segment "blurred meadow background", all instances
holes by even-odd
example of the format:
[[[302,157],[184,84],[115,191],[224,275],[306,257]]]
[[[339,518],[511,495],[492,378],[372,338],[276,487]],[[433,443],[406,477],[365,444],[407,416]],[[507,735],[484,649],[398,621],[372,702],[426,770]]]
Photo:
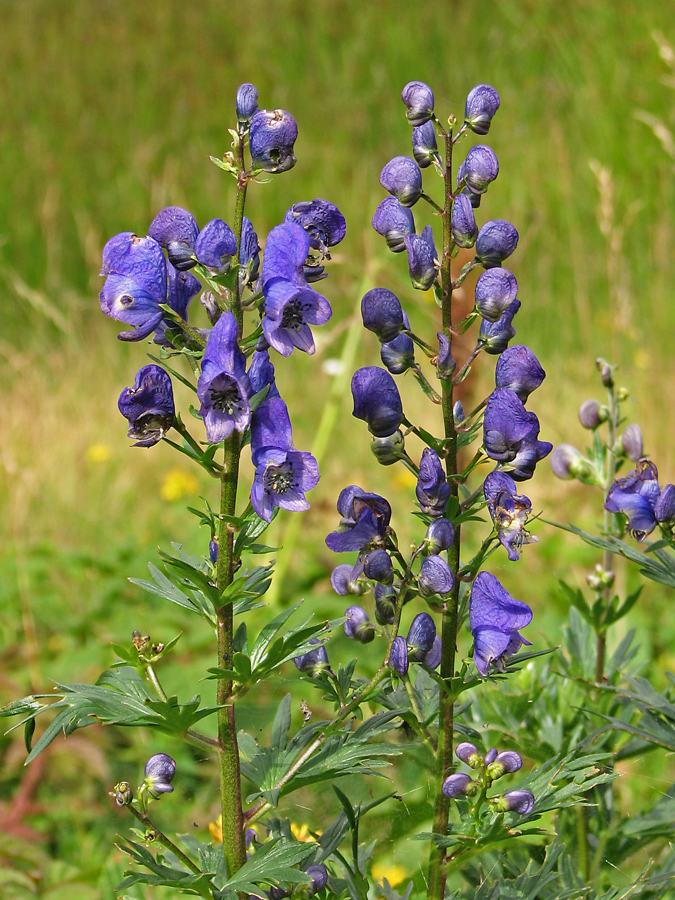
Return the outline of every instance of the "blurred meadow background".
[[[125,580],[143,577],[158,548],[179,540],[190,552],[204,553],[208,536],[184,507],[213,496],[213,487],[166,447],[131,451],[116,399],[145,360],[145,345],[118,342],[119,327],[98,310],[100,252],[107,238],[126,229],[142,234],[164,205],[187,206],[200,224],[217,216],[233,221],[234,182],[208,159],[229,149],[236,87],[245,80],[258,85],[261,106],[287,108],[299,122],[296,169],[250,190],[247,213],[264,236],[293,202],[324,196],[341,207],[349,227],[323,286],[335,315],[317,337],[317,358],[296,354],[276,371],[293,419],[296,447],[310,449],[323,414],[322,478],[301,525],[282,512],[269,542],[285,543],[272,602],[277,608],[303,598],[318,616],[341,616],[345,603],[332,594],[328,578],[335,561],[323,538],[336,525],[335,501],[340,488],[352,482],[390,497],[401,533],[411,504],[411,479],[376,465],[363,424],[352,419],[349,380],[354,367],[379,362],[376,338],[362,329],[357,307],[365,290],[381,283],[395,290],[411,313],[414,329],[433,336],[436,310],[431,293],[411,297],[406,261],[389,253],[369,222],[384,193],[377,182],[381,168],[392,156],[411,153],[400,90],[416,78],[433,86],[438,116],[462,115],[466,93],[477,83],[491,83],[503,102],[487,140],[500,160],[500,176],[483,202],[478,219],[507,218],[520,230],[520,246],[509,264],[521,286],[516,341],[531,346],[549,375],[534,403],[545,440],[586,445],[576,410],[589,395],[603,399],[593,361],[599,355],[620,366],[618,378],[636,400],[631,410],[665,482],[675,480],[673,337],[675,330],[675,33],[670,5],[613,0],[441,3],[225,0],[117,2],[110,0],[2,0],[0,131],[0,704],[60,682],[93,680],[114,659],[109,642],[127,643],[134,628],[165,641],[186,629],[165,675],[169,691],[183,691],[210,662],[210,635]],[[217,812],[214,769],[167,739],[94,727],[57,742],[27,770],[21,732],[0,739],[0,897],[109,898],[125,864],[111,839],[130,825],[105,794],[115,781],[139,777],[144,759],[158,750],[179,754],[180,787],[160,812],[176,831],[206,828]],[[531,637],[539,646],[556,645],[567,611],[556,578],[581,586],[596,554],[540,522],[540,542],[517,568],[501,562],[500,580],[536,611]],[[654,678],[675,664],[672,600],[650,582],[629,623],[640,628],[641,655]],[[555,480],[543,462],[527,491],[545,518],[591,526],[601,520],[601,499],[588,488]],[[478,401],[490,390],[494,361],[479,358],[466,402]],[[268,707],[242,708],[240,724],[253,732],[268,722],[275,698]],[[419,852],[392,845],[392,859],[411,870]],[[404,381],[404,407],[422,396]],[[308,814],[300,807],[286,811],[300,826]],[[620,583],[635,586],[635,571],[620,572]],[[292,669],[287,689],[301,690]],[[207,323],[197,305],[193,321]]]

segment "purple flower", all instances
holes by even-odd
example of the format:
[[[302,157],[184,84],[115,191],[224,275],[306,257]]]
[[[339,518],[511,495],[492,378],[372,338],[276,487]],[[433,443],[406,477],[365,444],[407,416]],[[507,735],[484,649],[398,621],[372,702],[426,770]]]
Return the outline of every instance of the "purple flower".
[[[327,652],[325,646],[319,643],[318,638],[312,638],[308,643],[317,645],[316,649],[311,650],[293,660],[298,670],[302,672],[310,672],[311,675],[316,676],[324,669],[329,667],[329,662]]]
[[[267,350],[260,351],[255,350],[252,355],[248,373],[251,395],[252,396],[258,393],[269,385],[269,389],[265,399],[280,396],[275,381],[275,371]]]
[[[383,364],[391,374],[396,375],[402,374],[415,365],[414,347],[414,343],[411,337],[406,334],[402,333],[392,340],[382,343],[380,350],[380,356]],[[407,326],[404,312],[404,324]]]
[[[436,279],[438,271],[437,254],[431,226],[426,226],[421,236],[413,234],[405,236],[404,242],[408,256],[410,278],[414,289],[426,291],[431,287]]]
[[[440,555],[430,555],[423,560],[418,580],[418,585],[421,596],[427,598],[437,595],[446,595],[452,590],[454,583],[454,576],[447,562]]]
[[[236,255],[237,251],[236,237],[228,225],[221,219],[213,219],[206,224],[197,237],[194,248],[196,257],[200,264],[220,273],[225,272],[229,266],[230,258]]]
[[[387,197],[379,205],[372,219],[372,226],[377,233],[383,235],[390,250],[394,252],[402,252],[405,248],[404,237],[415,232],[415,225],[412,211],[406,207],[402,206],[395,197]]]
[[[493,323],[483,318],[479,332],[479,341],[484,347],[484,351],[491,355],[499,355],[506,349],[510,340],[514,337],[516,332],[512,325],[513,318],[520,308],[521,302],[516,298],[507,308],[498,320]]]
[[[297,125],[292,115],[284,110],[259,110],[252,115],[249,126],[249,146],[254,169],[274,173],[281,173],[290,169],[295,165],[294,144],[298,134]]]
[[[661,493],[658,483],[658,471],[653,462],[645,458],[638,461],[636,468],[623,478],[617,479],[610,489],[604,508],[613,513],[622,513],[628,517],[628,529],[638,541],[642,541],[654,528],[657,522],[655,507]]]
[[[403,311],[398,297],[389,289],[377,287],[368,291],[363,297],[361,303],[361,313],[364,327],[375,334],[381,342],[389,342],[398,336],[405,326]]]
[[[393,587],[376,584],[374,589],[375,603],[375,616],[378,623],[382,625],[387,624],[393,624],[394,619],[396,596]]]
[[[151,447],[161,440],[172,425],[175,413],[174,401],[171,380],[166,371],[157,365],[152,364],[143,367],[136,374],[133,388],[125,388],[119,397],[118,406],[121,413],[129,422],[128,437],[135,440],[134,446]]]
[[[537,537],[529,534],[525,527],[531,508],[531,501],[526,497],[517,493],[516,483],[508,474],[495,470],[486,477],[484,485],[484,492],[489,512],[499,540],[507,551],[509,560],[514,561],[520,560],[518,549],[524,544],[538,541]]]
[[[414,127],[412,133],[412,141],[413,155],[420,168],[426,168],[433,162],[440,163],[434,124],[432,121],[428,121],[421,125]]]
[[[501,266],[501,263],[513,253],[517,247],[519,236],[514,226],[506,220],[491,220],[484,224],[479,232],[476,243],[476,257],[485,269]]]
[[[104,247],[101,274],[106,280],[100,294],[101,309],[106,315],[132,326],[132,330],[120,333],[117,338],[126,341],[140,341],[152,333],[159,325],[164,315],[158,304],[167,303],[168,280],[166,262],[161,246],[152,237],[139,237],[131,232],[125,232],[112,237]]]
[[[429,651],[432,649],[436,635],[436,626],[431,616],[427,612],[423,612],[416,615],[412,622],[407,636],[408,658],[409,662],[421,662]]]
[[[466,184],[467,171],[466,160],[460,164],[457,173],[457,188],[459,189],[462,184],[464,185],[461,191],[461,194],[467,197],[473,209],[479,208],[481,202],[482,194],[472,191]]]
[[[513,392],[525,403],[530,393],[540,386],[545,377],[545,373],[533,352],[524,345],[516,345],[505,350],[498,359],[495,372],[496,387],[509,389]]]
[[[416,489],[416,496],[423,513],[434,516],[443,516],[451,491],[442,465],[436,451],[430,448],[425,448],[421,457],[419,474]]]
[[[636,424],[631,424],[625,428],[620,437],[621,447],[628,458],[632,461],[637,462],[643,455],[643,438],[640,426]]]
[[[496,748],[490,748],[486,753],[484,761],[484,765],[490,765],[497,758],[498,752]]]
[[[201,402],[200,414],[205,423],[207,438],[211,443],[218,443],[226,439],[236,430],[241,433],[248,427],[251,415],[249,402],[250,386],[245,370],[245,357],[239,348],[237,338],[238,330],[233,312],[224,313],[210,332],[202,361],[202,371],[198,381],[197,394]]]
[[[671,484],[667,484],[663,489],[654,507],[654,513],[658,522],[671,525],[675,517],[675,485]]]
[[[588,399],[581,404],[578,415],[580,423],[583,427],[589,430],[593,430],[599,427],[602,422],[606,421],[609,415],[609,411],[607,407],[602,407],[600,403],[594,399]]]
[[[590,464],[582,454],[572,445],[563,443],[555,447],[551,456],[550,462],[553,473],[560,479],[570,479],[591,474]]]
[[[375,630],[367,614],[363,608],[359,606],[350,606],[345,612],[346,620],[344,626],[345,633],[350,639],[359,641],[364,644],[371,642],[375,636]]]
[[[174,267],[180,271],[193,267],[197,261],[194,251],[195,243],[199,233],[199,229],[196,221],[190,212],[178,206],[172,206],[163,209],[155,217],[149,228],[149,236],[167,250],[169,260]]]
[[[237,89],[235,107],[238,120],[241,124],[246,124],[258,110],[258,89],[251,83],[244,83]]]
[[[433,520],[429,526],[425,537],[425,541],[427,545],[427,552],[434,555],[448,549],[453,543],[455,531],[453,525],[448,519],[441,517]]]
[[[338,498],[337,507],[341,516],[340,529],[326,536],[326,545],[335,552],[345,552],[369,548],[374,549],[382,545],[391,516],[391,507],[385,499],[377,494],[365,492],[355,484],[342,490]]]
[[[484,135],[488,133],[492,119],[500,105],[500,98],[498,93],[491,85],[482,84],[474,87],[467,96],[465,106],[465,122],[474,133]]]
[[[353,416],[367,422],[369,431],[376,437],[386,437],[394,433],[400,426],[404,418],[398,389],[391,375],[386,370],[373,366],[357,369],[352,379],[351,387],[354,403]]]
[[[508,791],[498,798],[492,798],[490,802],[502,811],[513,811],[522,816],[530,814],[534,807],[535,799],[533,793],[525,789]]]
[[[401,676],[405,676],[408,671],[409,662],[408,657],[408,651],[406,639],[399,635],[393,640],[388,663],[389,668]]]
[[[394,577],[392,561],[390,555],[383,548],[378,548],[368,555],[364,564],[364,574],[368,578],[382,584],[391,585]]]
[[[422,661],[428,668],[433,669],[437,668],[441,661],[442,657],[442,643],[441,638],[437,635],[434,639],[431,649],[427,652]]]
[[[451,354],[451,345],[449,339],[443,332],[438,332],[437,337],[439,344],[439,349],[436,366],[437,377],[442,380],[448,379],[452,377],[456,369],[456,363]]]
[[[365,592],[366,585],[358,581],[358,577],[362,574],[363,566],[357,563],[356,567],[349,564],[341,564],[334,568],[330,577],[331,585],[336,593],[341,596],[354,595],[359,595]]]
[[[294,204],[285,214],[284,223],[293,223],[301,226],[308,234],[310,238],[310,247],[327,255],[327,249],[338,244],[344,239],[346,232],[346,224],[344,216],[334,204],[322,199],[315,199],[311,201],[305,201]]]
[[[314,353],[314,341],[309,324],[325,324],[331,316],[331,309],[326,299],[309,287],[304,274],[304,264],[309,251],[310,238],[306,231],[298,225],[286,223],[275,227],[268,236],[262,267],[262,288],[265,299],[265,315],[262,322],[263,332],[268,343],[283,356],[289,356],[295,347],[310,354]]]
[[[532,611],[528,605],[511,597],[494,576],[486,572],[479,572],[472,587],[470,603],[470,623],[474,641],[474,662],[479,673],[485,677],[491,663],[500,671],[504,671],[504,662],[518,650],[522,644],[530,644],[519,633],[519,629],[528,625],[532,619]]]
[[[487,455],[498,462],[511,464],[513,478],[517,481],[527,480],[532,476],[537,462],[550,453],[552,444],[538,440],[539,422],[535,414],[527,411],[517,395],[505,388],[497,388],[488,399],[484,420],[484,444]]]
[[[310,876],[312,880],[307,890],[311,896],[321,890],[327,885],[328,875],[326,868],[323,864],[315,864],[307,867],[305,873]]]
[[[239,263],[242,268],[246,270],[245,273],[239,273],[249,285],[253,285],[258,279],[260,262],[259,257],[260,248],[257,235],[249,219],[244,216],[242,224],[241,246],[239,254]]]
[[[483,759],[479,753],[477,748],[472,742],[462,742],[455,748],[455,753],[458,758],[473,768],[477,768],[483,765]]]
[[[472,783],[472,779],[469,775],[462,773],[456,773],[445,779],[442,785],[442,793],[448,798],[453,799],[459,796],[467,793],[467,790]]]
[[[453,239],[458,246],[464,248],[469,248],[474,245],[478,234],[478,230],[472,205],[470,199],[464,194],[460,194],[454,201],[452,209],[452,218],[451,222]]]
[[[310,507],[304,493],[315,487],[319,480],[318,464],[310,453],[295,450],[293,446],[291,425],[286,405],[280,397],[267,397],[253,413],[251,425],[251,454],[256,470],[251,492],[251,501],[254,511],[265,521],[270,522],[275,507],[295,511],[304,511]]]
[[[464,165],[463,176],[466,180],[466,186],[473,194],[481,194],[486,192],[490,183],[497,178],[499,171],[499,165],[497,157],[491,147],[484,145],[475,145],[468,152]]]
[[[382,170],[380,176],[380,184],[405,207],[412,207],[422,194],[422,173],[416,161],[410,157],[398,156],[389,161]]]
[[[144,772],[145,776],[145,783],[149,795],[154,799],[158,799],[162,793],[166,793],[173,792],[174,788],[170,783],[175,775],[176,767],[175,761],[169,756],[163,753],[159,753],[151,757],[146,763]]]
[[[516,279],[510,271],[502,268],[492,268],[483,272],[478,279],[475,289],[475,302],[477,310],[483,318],[490,322],[497,322],[517,297],[518,287]]]
[[[511,774],[519,770],[522,766],[522,758],[516,751],[502,751],[489,764],[487,774],[492,780],[496,780],[506,774]]]
[[[434,100],[433,92],[428,85],[420,81],[412,81],[405,85],[402,91],[401,96],[404,103],[407,108],[406,115],[409,123],[415,126],[419,126],[430,120],[433,116]]]

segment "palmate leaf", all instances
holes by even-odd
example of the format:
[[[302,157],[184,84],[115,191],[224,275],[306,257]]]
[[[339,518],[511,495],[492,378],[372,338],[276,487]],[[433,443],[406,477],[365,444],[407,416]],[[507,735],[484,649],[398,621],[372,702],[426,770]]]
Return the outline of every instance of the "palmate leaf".
[[[130,582],[139,586],[148,592],[155,594],[172,603],[199,615],[215,627],[216,623],[215,607],[212,600],[198,590],[190,590],[189,593],[177,586],[174,581],[162,572],[150,562],[148,568],[153,579],[153,583],[141,579],[129,578]]]
[[[260,897],[259,887],[278,887],[280,883],[293,884],[309,884],[312,878],[296,866],[301,865],[315,853],[315,845],[311,842],[303,842],[278,840],[263,844],[221,889],[214,893],[214,900],[236,900],[237,894],[253,894]]]
[[[156,859],[143,845],[128,841],[117,845],[121,850],[126,853],[138,864],[143,866],[148,872],[125,872],[125,879],[117,886],[117,890],[121,890],[139,883],[155,886],[165,886],[177,888],[183,893],[208,898],[212,897],[211,884],[212,875],[208,873],[197,874],[178,868],[164,864],[162,854],[158,854]]]
[[[643,714],[637,725],[614,717],[599,714],[608,724],[603,728],[599,729],[598,733],[611,729],[624,732],[671,751],[675,751],[675,705],[666,696],[658,693],[645,678],[628,678],[630,689],[614,689],[617,695],[633,702]]]

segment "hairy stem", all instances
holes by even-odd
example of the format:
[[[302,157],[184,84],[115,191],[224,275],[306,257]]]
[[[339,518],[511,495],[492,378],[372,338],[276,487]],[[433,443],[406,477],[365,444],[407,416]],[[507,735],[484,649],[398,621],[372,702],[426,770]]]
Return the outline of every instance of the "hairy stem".
[[[188,869],[195,874],[201,874],[199,867],[164,834],[152,823],[147,815],[130,804],[126,807],[136,819],[143,824],[145,828],[151,830],[159,843],[172,852],[183,864]]]
[[[604,493],[606,499],[609,491],[613,485],[616,473],[616,458],[613,447],[616,441],[619,412],[616,390],[613,384],[608,388],[610,413],[608,420],[608,447],[606,451],[606,477]],[[600,685],[604,678],[606,646],[606,630],[604,623],[597,634],[595,683]],[[604,532],[606,536],[612,533],[613,514],[605,508],[604,513]],[[612,570],[613,554],[606,548],[603,552],[603,570],[606,572]],[[604,609],[607,609],[611,595],[611,585],[607,585],[603,590]]]

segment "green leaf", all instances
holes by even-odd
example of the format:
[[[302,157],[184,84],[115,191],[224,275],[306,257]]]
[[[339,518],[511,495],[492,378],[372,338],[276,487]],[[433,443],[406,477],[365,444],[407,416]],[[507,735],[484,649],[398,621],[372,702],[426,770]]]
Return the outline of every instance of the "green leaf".
[[[227,882],[222,889],[214,894],[214,900],[235,900],[237,893],[243,893],[260,895],[259,886],[271,887],[278,886],[282,883],[297,884],[309,884],[312,878],[296,867],[308,859],[315,851],[315,844],[308,842],[304,842],[278,840],[263,844]]]
[[[191,595],[180,589],[174,582],[150,562],[148,567],[154,583],[145,581],[140,579],[130,578],[130,582],[179,606],[201,616],[215,627],[217,622],[214,602],[199,590],[191,591]]]

